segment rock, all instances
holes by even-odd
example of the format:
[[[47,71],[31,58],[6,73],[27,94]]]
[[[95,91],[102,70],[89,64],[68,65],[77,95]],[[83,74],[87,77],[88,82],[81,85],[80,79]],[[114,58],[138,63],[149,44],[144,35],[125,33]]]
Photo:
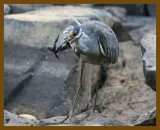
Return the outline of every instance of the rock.
[[[137,45],[141,43],[140,42],[142,38],[144,35],[152,30],[155,30],[156,28],[156,20],[155,18],[145,17],[137,17],[129,16],[128,18],[127,16],[127,21],[133,23],[131,24],[135,24],[136,23],[139,27],[140,28],[135,28],[128,33],[130,38],[130,40],[135,41],[133,42]]]
[[[144,27],[145,26],[152,26],[156,25],[156,20],[155,18],[135,16],[127,16],[126,19],[126,21],[123,21],[119,24],[115,24],[117,25],[113,26],[113,29],[115,33],[116,34],[119,41],[120,42],[134,39],[134,40],[137,38],[132,38],[129,33],[130,33],[132,30],[134,34],[134,30],[137,29],[137,30],[142,27],[147,30],[150,27]],[[140,37],[144,34],[142,33],[141,35],[140,33]]]
[[[74,54],[73,50],[69,50],[64,53],[61,53],[59,62],[55,57],[50,51],[46,48],[51,45],[59,32],[62,32],[62,30],[73,22],[72,17],[74,17],[81,21],[92,19],[99,20],[99,19],[108,20],[108,24],[112,25],[114,22],[112,15],[108,13],[104,14],[97,10],[93,10],[89,8],[75,7],[73,12],[73,6],[56,6],[53,8],[48,8],[41,10],[35,11],[28,13],[5,16],[5,74],[5,109],[18,114],[27,113],[35,116],[39,118],[46,118],[56,116],[67,115],[70,110],[73,98],[75,95],[78,86],[77,81],[79,71],[78,68],[78,57]],[[85,66],[84,74],[85,73],[84,85],[84,89],[80,96],[75,112],[78,113],[84,110],[87,106],[94,94],[95,86],[101,84],[101,81],[100,81],[103,71],[99,66],[89,65],[89,64]],[[94,13],[100,14],[107,17],[99,17]],[[87,82],[92,80],[95,82]],[[68,10],[71,13],[67,13]]]
[[[95,7],[99,7],[110,6],[114,6],[118,7],[125,8],[127,12],[127,15],[141,16],[145,16],[146,15],[145,8],[143,4],[115,4],[117,5],[113,4],[109,4],[105,5],[103,4],[97,5],[96,3]]]
[[[76,119],[74,118],[73,117],[72,124],[69,124],[69,120],[68,119],[63,123],[57,125],[60,126],[66,126],[70,125],[75,126],[125,126],[126,124],[122,122],[115,119],[108,118],[103,116],[97,115],[91,116],[93,117],[88,117],[88,113],[89,115],[88,111],[83,113],[82,113],[78,115],[76,115]],[[58,123],[62,121],[65,117],[60,116],[58,117],[54,117],[46,119],[42,119],[41,118],[40,123],[39,125],[46,126],[56,126],[57,124]]]
[[[127,16],[127,18],[126,22],[131,23],[135,25],[140,25],[141,27],[147,25],[147,26],[150,25],[156,25],[156,19],[153,17],[139,16],[129,16],[131,15]]]
[[[71,125],[69,122],[69,120],[66,120],[64,123],[56,124],[62,121],[65,117],[66,116],[58,116],[50,118],[44,119],[39,119],[41,120],[34,118],[35,119],[30,119],[31,116],[33,118],[34,116],[26,114],[25,114],[21,116],[16,115],[5,110],[4,113],[4,118],[5,126],[126,126],[126,124],[122,122],[115,119],[109,118],[103,116],[97,115],[90,117],[88,117],[88,113],[82,113],[78,115],[76,115],[76,119],[73,118],[73,121]]]
[[[136,126],[156,126],[156,107],[152,109],[144,114],[140,115],[140,117],[136,120],[135,125]]]
[[[72,19],[73,17],[77,19],[81,22],[83,22],[89,20],[100,20],[112,27],[115,23],[119,22],[117,18],[112,16],[111,14],[106,12],[104,13],[100,10],[93,9],[89,8],[81,7],[75,6],[77,7],[69,6],[54,6],[56,7],[46,8],[42,10],[35,11],[23,14],[21,14],[5,16],[4,25],[4,30],[5,34],[4,39],[5,42],[12,42],[16,44],[18,43],[21,44],[33,47],[35,46],[41,48],[41,47],[45,47],[52,43],[60,31],[61,33],[63,29],[75,22]]]
[[[40,122],[38,120],[34,120],[20,117],[19,116],[9,112],[5,110],[4,111],[4,126],[35,126]]]
[[[144,4],[94,4],[93,7],[96,8],[102,8],[108,6],[113,6],[125,8],[127,12],[127,15],[132,15],[141,16],[145,16],[146,14]]]
[[[122,7],[112,6],[106,6],[102,9],[104,10],[111,13],[112,15],[116,17],[122,21],[126,21],[126,9]]]
[[[156,104],[156,93],[149,87],[146,84],[145,85],[142,64],[143,66],[141,50],[140,46],[134,46],[134,43],[131,41],[128,41],[119,43],[120,45],[120,55],[117,63],[108,67],[106,76],[107,78],[102,88],[98,91],[96,109],[102,114],[100,115],[104,115],[108,118],[113,118],[122,122],[124,122],[128,125],[134,125],[134,121],[138,119],[139,116],[143,113],[152,109]]]
[[[155,18],[156,14],[156,5],[154,4],[149,4],[145,5],[147,9],[147,12],[149,16],[154,16]]]
[[[77,58],[73,51],[71,50],[60,55],[60,61],[57,60],[52,53],[45,49],[38,49],[30,47],[22,46],[18,44],[6,43],[5,46],[5,105],[5,109],[9,110],[18,114],[25,113],[31,114],[39,118],[46,118],[58,115],[66,115],[70,112],[71,103],[76,92],[77,88],[78,69]],[[84,71],[85,75],[85,79],[83,84],[84,86],[83,92],[80,94],[75,111],[79,112],[87,107],[87,101],[91,99],[94,92],[95,86],[100,84],[99,81],[101,77],[102,70],[99,66],[95,66],[87,64]],[[15,117],[18,121],[9,122],[12,123],[6,125],[25,125],[26,123],[25,121],[19,124],[19,118]],[[87,82],[92,80],[95,82]],[[28,125],[33,125],[29,123]]]
[[[5,4],[4,5],[4,15],[6,15],[10,13],[11,9],[9,5]]]
[[[54,5],[48,4],[10,4],[11,9],[11,13],[13,14],[17,14],[27,12],[36,10],[47,7],[52,6]]]
[[[135,41],[133,42],[137,45],[139,45],[141,40],[144,35],[148,33],[152,30],[156,30],[156,25],[151,25],[149,26],[145,26],[141,28],[136,29],[129,32],[129,35],[132,41]]]
[[[74,54],[73,50],[69,50],[66,52],[60,54],[60,61],[57,60],[52,52],[45,48],[40,49],[33,47],[29,47],[18,44],[9,43],[5,43],[5,58],[4,63],[5,73],[4,71],[5,78],[4,83],[5,81],[5,109],[18,114],[27,113],[35,116],[39,118],[51,117],[54,116],[67,115],[69,112],[71,107],[72,101],[78,88],[78,82],[77,82],[79,74],[78,65],[78,57]],[[96,85],[101,85],[101,79],[103,71],[99,66],[97,66],[86,64],[84,72],[85,76],[84,83],[84,88],[77,102],[77,106],[75,110],[78,113],[87,107],[87,104],[91,99],[94,93]],[[90,82],[93,80],[95,82]]]
[[[126,124],[122,122],[115,119],[108,118],[101,116],[95,116],[91,117],[84,121],[80,123],[81,125],[86,126],[126,126]]]
[[[156,90],[156,34],[154,30],[153,32],[151,32],[145,35],[141,41],[141,46],[143,58],[143,67],[145,79],[146,84],[150,86],[155,92]]]
[[[27,114],[19,114],[21,115],[17,115],[20,117],[29,119],[33,120],[37,120],[37,118],[35,116]]]
[[[119,24],[118,24],[113,27],[113,30],[115,33],[119,42],[121,42],[126,41],[131,39],[129,35],[129,32],[132,30],[140,27],[141,26],[133,23],[127,22],[123,22]]]
[[[120,4],[122,5],[117,5],[124,8],[127,10],[127,15],[133,15],[144,16],[145,15],[145,11],[144,6],[143,4]]]

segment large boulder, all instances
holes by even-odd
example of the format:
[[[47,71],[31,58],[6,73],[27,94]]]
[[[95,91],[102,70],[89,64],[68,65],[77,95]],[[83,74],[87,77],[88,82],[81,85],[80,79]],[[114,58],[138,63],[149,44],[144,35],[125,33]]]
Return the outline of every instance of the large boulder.
[[[126,13],[127,15],[126,9],[122,7],[112,6],[106,6],[102,9],[104,10],[111,13],[112,15],[118,18],[122,21],[125,21],[126,19]]]
[[[134,16],[131,16],[127,17],[127,20],[131,22],[131,23],[138,24],[139,26],[139,28],[136,28],[130,31],[128,34],[130,38],[130,40],[131,40],[136,44],[134,45],[139,45],[141,40],[144,35],[148,33],[152,30],[156,30],[156,19],[153,17],[142,17]]]
[[[36,46],[37,47],[45,47],[53,42],[55,38],[58,34],[60,32],[69,25],[73,23],[72,17],[73,19],[73,17],[77,19],[81,22],[83,22],[89,20],[100,20],[108,25],[112,27],[116,22],[118,22],[116,17],[114,17],[109,13],[106,12],[104,13],[99,10],[88,8],[75,6],[54,6],[56,7],[47,8],[40,10],[22,14],[5,16],[4,25],[4,33],[5,33],[4,37],[4,41],[7,42],[12,42],[20,44],[27,45],[32,47]]]
[[[62,53],[60,56],[60,61],[57,60],[53,54],[46,49],[38,49],[19,45],[17,44],[9,43],[5,45],[5,105],[6,109],[19,114],[24,112],[30,114],[37,116],[39,118],[50,117],[60,115],[67,115],[69,112],[78,86],[79,70],[79,66],[77,57],[72,50],[70,50],[64,54]],[[81,94],[77,104],[76,112],[80,112],[87,107],[87,103],[91,99],[95,89],[95,86],[101,84],[100,80],[102,75],[102,69],[98,66],[91,65],[87,64],[84,69],[84,75],[85,75],[83,84],[84,88]],[[92,80],[95,82],[90,82]]]
[[[124,8],[127,10],[127,14],[130,15],[144,16],[145,16],[145,9],[143,4],[120,4],[122,5],[117,5]]]
[[[122,7],[126,9],[127,13],[127,15],[135,15],[139,16],[137,15],[142,16],[146,15],[144,4],[94,4],[93,7],[96,8],[94,7],[99,8],[100,8],[108,6],[113,6]]]
[[[11,8],[11,13],[13,14],[17,14],[27,12],[36,10],[41,9],[45,7],[54,6],[50,4],[9,4]]]
[[[141,46],[143,58],[143,67],[144,73],[146,84],[150,86],[155,92],[156,90],[156,32],[154,31],[151,32],[145,35],[141,41]]]
[[[137,44],[140,43],[140,39],[141,39],[144,33],[148,32],[151,27],[156,27],[156,19],[154,17],[150,17],[134,16],[127,16],[125,20],[125,21],[120,22],[119,24],[115,24],[115,26],[113,26],[113,29],[115,33],[116,34],[119,41],[123,41],[132,40]]]
[[[5,33],[5,49],[4,47],[5,55],[4,65],[5,71],[5,107],[6,109],[19,114],[24,113],[35,115],[36,117],[41,118],[63,115],[67,115],[69,113],[78,85],[77,81],[79,77],[79,66],[78,57],[74,54],[73,50],[69,50],[65,52],[60,54],[60,61],[55,58],[54,54],[50,52],[47,48],[48,46],[53,45],[53,42],[58,33],[63,31],[62,30],[69,25],[74,21],[70,18],[74,17],[81,21],[87,20],[91,19],[100,20],[107,23],[112,26],[114,22],[112,15],[108,13],[104,14],[97,10],[93,10],[89,8],[77,7],[69,6],[65,7],[61,6],[57,6],[53,8],[47,8],[44,10],[35,11],[28,13],[5,16],[5,25],[4,29]],[[88,105],[90,101],[94,94],[95,86],[97,85],[101,85],[101,78],[104,72],[102,67],[87,64],[85,67],[84,74],[85,75],[83,84],[84,88],[79,98],[75,112],[78,113],[84,110]],[[102,17],[98,17],[100,13]],[[95,82],[91,82],[92,79]]]
[[[150,26],[145,26],[131,31],[130,30],[129,35],[132,41],[137,45],[139,45],[141,41],[141,40],[145,34],[149,33],[151,30],[156,30],[156,25],[148,25]]]

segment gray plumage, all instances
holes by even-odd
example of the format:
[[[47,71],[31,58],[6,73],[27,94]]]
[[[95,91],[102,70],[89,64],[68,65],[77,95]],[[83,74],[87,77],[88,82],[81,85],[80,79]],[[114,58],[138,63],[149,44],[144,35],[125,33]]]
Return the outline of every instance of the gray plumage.
[[[86,63],[97,64],[105,64],[116,63],[118,59],[119,53],[119,46],[118,41],[114,33],[110,27],[106,25],[101,22],[95,21],[90,21],[83,23],[81,26],[83,32],[82,36],[78,39],[76,44],[75,45],[76,50],[77,50],[80,55],[81,59],[85,61]]]
[[[72,109],[68,115],[64,120],[59,123],[61,123],[68,119],[69,118],[71,123],[72,119],[74,110],[78,95],[82,89],[82,81],[83,71],[85,63],[88,63],[98,65],[109,64],[113,63],[113,64],[117,62],[119,54],[119,44],[115,34],[114,33],[110,27],[101,22],[95,21],[91,21],[85,22],[81,24],[76,20],[74,18],[75,24],[76,25],[72,25],[65,29],[62,36],[59,40],[55,42],[54,46],[50,50],[54,52],[55,55],[58,59],[58,53],[66,49],[72,47],[69,45],[74,43],[74,51],[76,55],[80,57],[80,76],[79,83],[80,85],[73,103]],[[98,86],[96,86],[96,91],[95,98],[91,112],[91,116],[93,114],[95,105],[96,103],[96,99],[98,90]],[[57,36],[58,40],[59,36]]]

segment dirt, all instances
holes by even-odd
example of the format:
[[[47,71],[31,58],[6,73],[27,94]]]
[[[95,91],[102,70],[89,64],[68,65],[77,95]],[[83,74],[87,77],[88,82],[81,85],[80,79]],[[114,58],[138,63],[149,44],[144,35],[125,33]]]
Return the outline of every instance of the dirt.
[[[130,41],[126,41],[128,42],[123,42],[119,44],[120,46],[120,55],[119,60],[117,64],[112,65],[108,66],[107,79],[104,85],[99,91],[98,93],[97,106],[101,115],[108,117],[115,118],[128,124],[132,125],[137,118],[138,118],[140,114],[145,113],[146,111],[151,109],[155,107],[156,103],[156,93],[148,86],[145,83],[144,74],[143,76],[142,54],[140,46],[136,46]]]

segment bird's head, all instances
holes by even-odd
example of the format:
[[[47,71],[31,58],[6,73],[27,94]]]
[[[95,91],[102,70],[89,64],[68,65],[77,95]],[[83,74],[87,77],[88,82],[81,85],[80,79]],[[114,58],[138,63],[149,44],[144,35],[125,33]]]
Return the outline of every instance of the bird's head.
[[[56,45],[56,50],[60,49],[61,48],[67,48],[67,47],[71,48],[70,44],[74,43],[75,42],[81,37],[82,33],[81,25],[76,19],[72,19],[76,22],[75,23],[74,25],[71,25],[65,29],[64,30],[61,36],[57,42]]]
[[[71,48],[71,45],[69,45],[75,42],[81,37],[82,33],[81,25],[77,20],[73,18],[73,19],[75,22],[75,24],[73,25],[71,25],[65,29],[61,35],[58,35],[56,39],[55,40],[53,48],[49,48],[49,51],[50,49],[53,53],[54,51],[55,56],[59,59],[58,55],[59,53],[60,52],[69,48]]]

